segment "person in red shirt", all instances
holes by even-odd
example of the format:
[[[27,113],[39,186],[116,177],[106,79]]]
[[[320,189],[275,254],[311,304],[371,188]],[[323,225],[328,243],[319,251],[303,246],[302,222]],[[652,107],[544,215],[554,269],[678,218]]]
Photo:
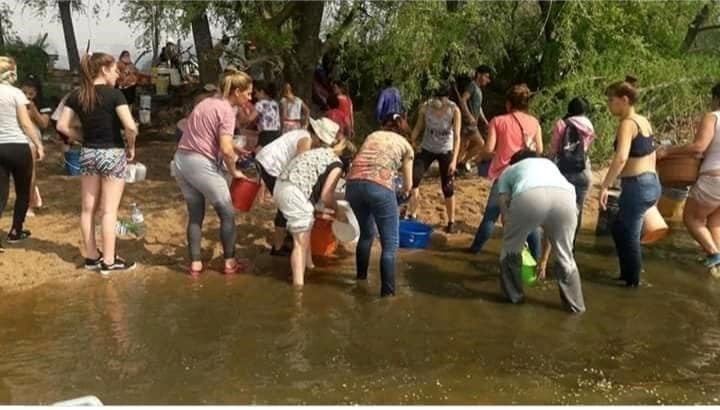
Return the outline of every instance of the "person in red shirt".
[[[345,113],[340,108],[340,103],[337,95],[331,93],[327,98],[328,109],[326,112],[325,116],[333,121],[340,126],[337,136],[338,140],[344,139],[350,137],[350,130],[349,119]]]
[[[354,112],[353,103],[347,91],[347,87],[343,83],[339,82],[333,82],[333,88],[334,92],[337,96],[339,103],[339,109],[345,114],[348,121],[349,132],[348,136],[352,138],[354,134]]]

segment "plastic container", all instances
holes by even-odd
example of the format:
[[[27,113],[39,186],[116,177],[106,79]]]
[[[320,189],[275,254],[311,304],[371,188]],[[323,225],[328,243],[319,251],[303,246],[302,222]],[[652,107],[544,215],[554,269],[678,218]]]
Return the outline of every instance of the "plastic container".
[[[535,274],[537,264],[531,253],[527,247],[523,249],[521,255],[522,261],[521,272],[521,276],[524,286],[534,286],[537,282],[536,272]]]
[[[242,212],[247,212],[251,209],[258,192],[262,185],[257,181],[245,179],[234,179],[231,183],[230,190],[232,201],[234,208]]]
[[[613,224],[619,210],[619,201],[620,191],[616,190],[610,190],[609,192],[606,210],[600,209],[595,233],[598,236],[610,235],[612,224]]]
[[[156,95],[160,96],[164,96],[168,94],[168,90],[170,83],[170,79],[169,75],[161,75],[159,74],[155,81]]]
[[[142,124],[146,125],[151,123],[151,110],[142,109],[140,110],[139,111],[139,122]]]
[[[432,233],[432,227],[422,223],[405,220],[401,220],[399,228],[399,244],[400,248],[421,249],[425,249],[427,246]]]
[[[491,160],[481,161],[477,166],[478,176],[483,177],[488,177],[491,163]]]
[[[336,238],[341,242],[347,243],[357,240],[360,234],[359,224],[348,202],[343,200],[337,201],[339,207],[340,207],[345,211],[348,221],[347,223],[337,221],[333,221],[332,226],[332,230]]]
[[[152,104],[152,96],[150,95],[140,95],[140,104],[139,108],[142,110],[151,110]]]
[[[91,396],[85,396],[69,400],[53,403],[52,406],[60,406],[64,407],[73,406],[104,406],[100,399],[95,396],[89,395]]]
[[[145,166],[141,163],[138,162],[134,163],[128,164],[125,177],[125,183],[134,183],[143,181],[146,178],[147,170]]]
[[[666,237],[670,232],[669,227],[658,210],[657,206],[653,206],[645,213],[643,221],[643,226],[641,240],[641,244],[646,245],[652,244]]]
[[[662,195],[657,205],[661,215],[665,218],[672,219],[681,217],[686,199],[687,198],[689,189],[687,187],[683,188],[679,188],[663,187],[662,191]]]
[[[700,166],[702,162],[702,159],[691,157],[668,157],[657,162],[657,170],[659,178],[663,186],[672,187],[685,187],[692,184],[697,180]]]
[[[311,233],[311,253],[315,256],[325,256],[325,257],[334,255],[337,249],[337,241],[332,229],[332,223],[330,220],[320,219],[315,219]]]
[[[66,171],[70,176],[77,176],[81,175],[80,168],[80,150],[72,149],[65,152],[64,155],[64,163]]]

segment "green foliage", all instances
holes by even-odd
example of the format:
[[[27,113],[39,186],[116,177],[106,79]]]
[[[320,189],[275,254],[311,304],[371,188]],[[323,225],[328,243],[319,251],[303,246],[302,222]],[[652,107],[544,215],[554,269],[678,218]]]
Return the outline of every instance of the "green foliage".
[[[7,42],[4,47],[0,50],[0,55],[11,56],[16,60],[18,68],[18,78],[22,79],[29,74],[34,74],[44,80],[47,80],[48,69],[50,58],[46,51],[45,37],[44,37],[31,44],[24,44],[21,40],[17,39]]]

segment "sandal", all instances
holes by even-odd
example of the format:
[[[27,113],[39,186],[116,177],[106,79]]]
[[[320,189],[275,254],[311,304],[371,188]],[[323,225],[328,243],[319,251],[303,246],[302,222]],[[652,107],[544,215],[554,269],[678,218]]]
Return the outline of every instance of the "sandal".
[[[239,273],[239,271],[244,271],[249,267],[250,263],[247,259],[235,259],[234,262],[233,266],[229,267],[225,266],[223,273],[227,275],[230,275]]]

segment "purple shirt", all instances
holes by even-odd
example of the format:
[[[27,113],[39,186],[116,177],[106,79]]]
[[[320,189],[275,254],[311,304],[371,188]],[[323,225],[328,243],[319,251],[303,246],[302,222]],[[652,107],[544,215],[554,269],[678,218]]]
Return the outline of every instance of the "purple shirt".
[[[383,90],[380,95],[376,107],[375,116],[377,123],[382,123],[383,119],[389,114],[394,113],[399,113],[403,111],[402,102],[399,90],[394,87],[390,87]]]
[[[184,151],[198,153],[213,161],[217,161],[220,157],[219,152],[219,137],[223,135],[233,136],[235,125],[236,114],[235,110],[228,101],[218,95],[204,99],[197,105],[189,116],[186,123],[184,132],[179,144],[178,149]]]

